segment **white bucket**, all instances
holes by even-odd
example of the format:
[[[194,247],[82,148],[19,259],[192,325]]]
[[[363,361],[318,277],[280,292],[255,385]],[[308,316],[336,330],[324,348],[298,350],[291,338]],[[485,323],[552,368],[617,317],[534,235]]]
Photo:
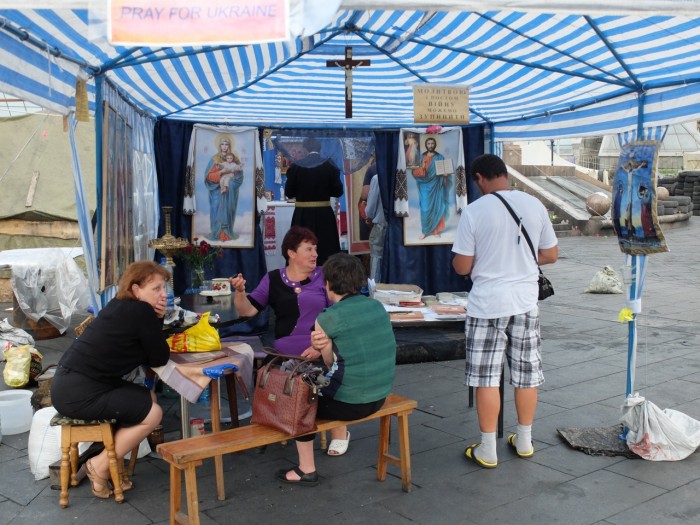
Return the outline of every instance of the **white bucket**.
[[[31,404],[32,391],[28,390],[7,390],[0,392],[0,422],[3,435],[10,435],[19,434],[30,430],[33,414],[33,410]]]

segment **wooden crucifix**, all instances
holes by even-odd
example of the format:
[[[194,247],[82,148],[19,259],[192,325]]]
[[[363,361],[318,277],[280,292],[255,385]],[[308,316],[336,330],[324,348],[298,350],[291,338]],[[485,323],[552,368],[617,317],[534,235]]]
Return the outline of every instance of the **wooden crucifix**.
[[[352,118],[352,70],[357,67],[371,66],[371,60],[352,60],[352,46],[345,46],[345,59],[340,61],[336,60],[327,60],[326,67],[339,67],[344,68],[345,72],[345,118]]]

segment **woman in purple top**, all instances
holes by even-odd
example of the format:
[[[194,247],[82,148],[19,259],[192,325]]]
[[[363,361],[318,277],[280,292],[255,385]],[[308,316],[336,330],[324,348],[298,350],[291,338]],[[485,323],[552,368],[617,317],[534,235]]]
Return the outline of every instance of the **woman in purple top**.
[[[316,359],[320,358],[320,352],[312,348],[310,336],[318,314],[331,304],[326,293],[324,279],[321,268],[316,266],[318,237],[308,228],[293,225],[285,236],[282,243],[282,252],[288,264],[285,268],[268,272],[252,293],[246,295],[245,288],[246,282],[241,273],[229,279],[231,286],[235,291],[234,303],[240,317],[252,317],[269,305],[275,313],[275,349],[281,353]]]

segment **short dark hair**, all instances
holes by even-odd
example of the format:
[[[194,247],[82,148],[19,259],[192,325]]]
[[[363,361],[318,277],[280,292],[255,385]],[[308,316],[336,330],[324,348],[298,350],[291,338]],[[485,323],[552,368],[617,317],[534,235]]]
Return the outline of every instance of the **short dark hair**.
[[[324,264],[322,268],[325,280],[328,284],[329,289],[333,292],[339,295],[349,295],[359,294],[366,281],[366,277],[364,268],[357,257],[342,252],[331,255]]]
[[[313,137],[308,137],[304,139],[302,144],[304,149],[308,152],[316,152],[320,153],[321,146],[320,142],[317,138]]]
[[[483,154],[474,160],[471,165],[470,172],[472,179],[476,180],[477,176],[477,173],[487,180],[491,180],[508,174],[506,165],[500,157],[492,154]]]
[[[296,251],[301,243],[305,241],[318,246],[318,238],[311,229],[296,225],[291,227],[285,235],[282,242],[282,254],[286,261],[288,261],[288,250]]]
[[[118,291],[116,295],[116,299],[136,299],[132,289],[132,285],[136,284],[141,287],[145,286],[155,275],[161,275],[167,282],[170,278],[170,272],[162,266],[152,261],[136,261],[128,266],[121,277],[118,284]]]

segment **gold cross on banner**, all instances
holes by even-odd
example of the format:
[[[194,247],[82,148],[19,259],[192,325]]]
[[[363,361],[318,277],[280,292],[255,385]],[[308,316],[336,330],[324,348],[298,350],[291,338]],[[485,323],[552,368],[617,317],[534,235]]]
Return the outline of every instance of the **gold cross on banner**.
[[[352,118],[352,70],[357,67],[371,66],[371,60],[352,60],[352,46],[345,46],[345,59],[340,61],[336,60],[327,60],[326,67],[339,67],[344,68],[345,74],[345,118]]]

